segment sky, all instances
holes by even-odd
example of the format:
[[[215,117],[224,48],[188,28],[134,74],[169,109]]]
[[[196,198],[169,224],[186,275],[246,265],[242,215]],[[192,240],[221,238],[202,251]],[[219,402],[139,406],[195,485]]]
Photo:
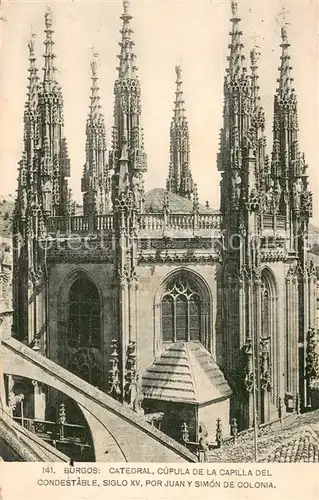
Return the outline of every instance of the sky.
[[[227,63],[230,23],[230,0],[132,0],[130,6],[139,73],[142,89],[142,119],[145,137],[145,149],[148,156],[148,171],[145,178],[145,188],[165,187],[169,160],[169,129],[172,116],[175,87],[175,65],[181,63],[186,113],[189,124],[191,144],[191,168],[199,189],[199,196],[202,203],[209,199],[211,206],[218,208],[220,175],[216,166],[220,130],[222,126],[223,80]],[[44,13],[47,6],[52,8],[57,72],[57,78],[63,90],[64,102],[65,130],[71,162],[71,185],[75,198],[81,202],[80,180],[85,158],[85,124],[88,111],[90,87],[90,63],[93,45],[98,53],[100,95],[107,129],[107,144],[110,149],[113,112],[113,87],[117,74],[116,68],[121,26],[122,0],[85,1],[79,0],[61,0],[56,2],[3,0],[2,9],[1,35],[0,102],[0,195],[14,194],[17,187],[17,163],[20,159],[22,149],[24,104],[26,96],[28,57],[27,43],[33,30],[37,36],[35,40],[38,67],[43,68]],[[248,67],[250,49],[257,43],[261,56],[259,64],[260,93],[266,114],[268,153],[271,153],[273,96],[276,88],[280,61],[280,29],[283,18],[280,13],[285,6],[295,86],[299,102],[300,148],[305,154],[309,166],[310,186],[314,194],[314,223],[319,224],[319,183],[318,161],[319,157],[318,82],[318,0],[254,1],[239,0],[239,10]]]

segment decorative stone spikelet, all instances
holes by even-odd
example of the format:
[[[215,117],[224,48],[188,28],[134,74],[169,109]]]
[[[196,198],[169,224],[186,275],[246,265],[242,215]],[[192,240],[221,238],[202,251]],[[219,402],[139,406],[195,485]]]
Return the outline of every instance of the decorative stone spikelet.
[[[234,442],[236,442],[238,431],[238,426],[236,418],[233,418],[231,421],[230,425],[231,429],[231,434],[234,438]]]
[[[198,213],[199,209],[199,202],[198,191],[198,187],[196,183],[194,183],[193,188],[193,211],[194,213]]]
[[[269,350],[269,338],[262,338],[260,341],[260,378],[261,388],[268,392],[272,389],[271,380],[271,370]]]
[[[110,364],[108,384],[108,393],[117,400],[121,392],[120,388],[119,371],[119,367],[118,344],[116,339],[113,339],[112,342],[111,347]]]
[[[101,110],[98,80],[97,52],[93,51],[93,57],[90,64],[91,68],[91,77],[92,81],[91,90],[89,112],[86,125],[86,158],[83,175],[81,183],[81,189],[83,193],[83,209],[84,215],[90,215],[97,214],[102,215],[109,211],[110,183],[108,178],[109,172],[107,162],[106,131],[104,117]]]
[[[310,383],[315,379],[318,379],[319,375],[319,361],[318,346],[317,333],[315,328],[310,328],[307,333],[306,356],[306,364],[305,371],[306,377]]]
[[[132,404],[130,397],[130,393],[131,385],[135,382],[137,373],[137,341],[131,341],[128,346],[127,350],[126,373],[125,377],[126,381],[125,396],[126,401],[130,404]]]
[[[252,348],[252,339],[248,337],[242,351],[243,357],[243,381],[245,389],[248,393],[252,392],[253,388],[253,376],[252,355],[253,355]]]
[[[188,426],[186,422],[185,421],[182,425],[181,430],[181,435],[182,443],[183,441],[186,446],[187,441],[188,443],[189,441],[189,431]]]
[[[222,425],[221,420],[222,419],[218,418],[216,424],[216,439],[217,447],[220,448],[221,446],[223,437],[222,436]]]
[[[171,122],[170,133],[170,152],[169,173],[166,184],[167,190],[191,200],[193,193],[193,181],[190,169],[190,144],[188,124],[185,114],[183,91],[182,90],[182,69],[180,65],[176,65],[175,69],[176,75],[176,86],[173,117]]]
[[[118,198],[130,197],[135,211],[143,212],[144,202],[144,185],[143,174],[147,169],[147,157],[144,149],[143,130],[141,120],[141,88],[137,73],[137,67],[135,63],[134,42],[132,38],[133,31],[130,25],[132,17],[129,12],[128,4],[124,3],[124,12],[121,17],[123,24],[121,31],[121,36],[118,73],[118,77],[114,86],[115,103],[114,108],[114,119],[112,149],[109,154],[109,168],[112,172],[112,185],[111,196],[113,207],[118,203]],[[114,226],[118,225],[117,219]],[[127,127],[123,126],[126,122]]]
[[[301,400],[300,395],[298,392],[295,397],[295,410],[298,416],[299,414],[300,416],[301,410]]]
[[[58,416],[58,420],[59,424],[66,424],[66,408],[64,403],[61,403],[59,407]]]

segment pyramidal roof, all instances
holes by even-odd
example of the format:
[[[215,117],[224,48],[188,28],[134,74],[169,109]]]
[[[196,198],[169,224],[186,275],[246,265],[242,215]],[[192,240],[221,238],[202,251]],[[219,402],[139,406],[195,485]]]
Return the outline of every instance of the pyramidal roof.
[[[208,351],[200,343],[194,342],[177,342],[170,346],[153,364],[145,373],[142,378],[142,384],[144,396],[149,399],[156,399],[168,401],[196,404],[203,404],[209,402],[221,400],[230,396],[232,392],[216,362]]]
[[[168,198],[168,202],[171,212],[176,213],[192,213],[193,209],[193,202],[186,198],[165,190],[166,189],[160,188],[154,188],[145,194],[145,212],[157,213],[163,211],[163,207],[166,197]],[[219,211],[217,210],[203,205],[199,205],[199,212],[205,214],[216,213]]]

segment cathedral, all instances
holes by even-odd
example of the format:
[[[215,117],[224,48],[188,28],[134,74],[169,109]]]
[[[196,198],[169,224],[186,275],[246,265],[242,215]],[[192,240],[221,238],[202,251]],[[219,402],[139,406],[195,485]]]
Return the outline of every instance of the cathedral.
[[[141,86],[137,71],[132,17],[128,1],[124,0],[121,20],[118,76],[114,84],[114,119],[112,131],[107,131],[100,102],[97,60],[92,58],[90,103],[86,126],[86,154],[81,182],[83,212],[79,213],[68,186],[71,170],[63,119],[63,92],[56,78],[52,12],[45,13],[44,74],[39,74],[33,40],[29,42],[29,69],[27,98],[24,115],[23,153],[19,166],[18,188],[13,221],[13,335],[17,339],[141,415],[158,415],[162,431],[179,441],[183,425],[189,441],[197,442],[204,427],[210,437],[218,425],[226,436],[234,418],[240,430],[275,420],[284,414],[309,408],[311,373],[309,366],[309,345],[316,323],[316,269],[309,255],[307,239],[312,208],[312,195],[308,188],[307,164],[298,144],[297,98],[292,75],[289,38],[285,25],[281,31],[278,85],[274,92],[272,151],[270,157],[266,154],[265,115],[259,94],[257,49],[251,49],[250,59],[245,58],[237,0],[231,2],[229,54],[224,79],[224,103],[220,144],[216,167],[220,173],[220,207],[218,211],[200,203],[198,189],[190,167],[190,138],[183,96],[182,67],[176,66],[176,87],[170,133],[169,157],[166,186],[146,192],[143,178],[148,167],[142,129]],[[37,416],[45,420],[55,391],[32,387],[37,393]],[[106,139],[110,134],[112,138],[110,146]]]

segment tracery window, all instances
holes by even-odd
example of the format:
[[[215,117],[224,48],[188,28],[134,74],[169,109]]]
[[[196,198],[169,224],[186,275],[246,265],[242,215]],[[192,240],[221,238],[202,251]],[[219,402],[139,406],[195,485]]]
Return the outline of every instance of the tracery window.
[[[70,371],[92,385],[101,388],[102,386],[102,373],[100,368],[99,363],[91,349],[84,348],[77,350],[74,354],[73,359],[70,361],[69,368]]]
[[[179,277],[169,284],[164,294],[162,300],[162,335],[163,341],[169,342],[184,341],[196,341],[201,340],[201,326],[202,304],[201,297],[197,288],[194,283],[183,277]]]
[[[71,347],[93,347],[100,348],[101,338],[101,330],[100,317],[101,313],[100,306],[100,299],[98,291],[96,287],[90,280],[85,277],[80,277],[74,281],[70,289],[69,296],[69,326],[68,345]]]

